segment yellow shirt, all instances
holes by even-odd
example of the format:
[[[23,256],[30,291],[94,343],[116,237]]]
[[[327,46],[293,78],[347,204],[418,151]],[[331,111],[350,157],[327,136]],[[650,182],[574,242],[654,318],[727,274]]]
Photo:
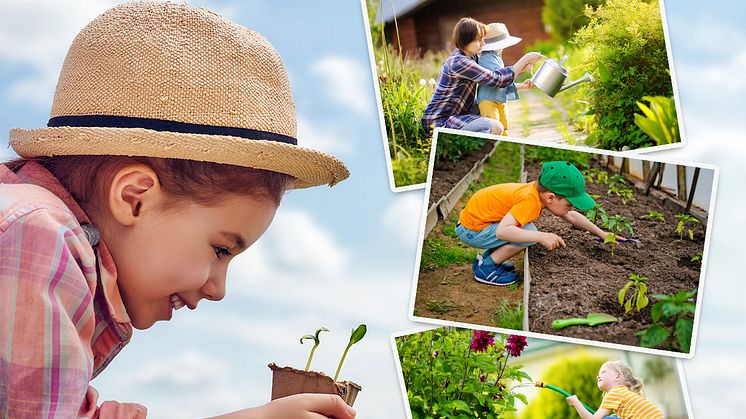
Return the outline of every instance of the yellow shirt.
[[[600,408],[610,409],[623,419],[664,419],[663,415],[660,409],[652,402],[640,395],[631,391],[626,386],[616,386],[609,391],[603,398]]]
[[[523,226],[535,220],[540,216],[542,207],[535,181],[528,183],[508,183],[494,185],[480,190],[473,194],[460,214],[459,222],[466,228],[473,231],[479,231],[490,224],[500,222],[505,215],[509,213],[517,220],[519,226]]]

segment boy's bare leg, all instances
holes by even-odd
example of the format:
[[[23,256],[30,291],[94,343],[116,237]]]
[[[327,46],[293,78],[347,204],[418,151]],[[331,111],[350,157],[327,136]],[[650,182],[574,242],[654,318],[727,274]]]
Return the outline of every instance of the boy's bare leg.
[[[499,264],[504,262],[510,258],[526,248],[526,246],[515,246],[506,244],[499,247],[488,256],[493,260],[495,264]]]

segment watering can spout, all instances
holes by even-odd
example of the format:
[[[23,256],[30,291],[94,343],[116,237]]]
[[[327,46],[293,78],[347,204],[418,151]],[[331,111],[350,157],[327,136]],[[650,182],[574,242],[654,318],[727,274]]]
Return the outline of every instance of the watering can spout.
[[[574,81],[572,81],[561,86],[562,87],[559,89],[559,93],[567,89],[583,82],[590,81],[595,81],[590,73],[586,72],[584,76],[581,78]]]

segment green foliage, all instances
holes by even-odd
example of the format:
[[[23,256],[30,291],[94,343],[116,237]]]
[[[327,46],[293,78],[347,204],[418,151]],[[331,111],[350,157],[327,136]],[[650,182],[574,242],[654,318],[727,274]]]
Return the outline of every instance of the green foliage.
[[[635,114],[634,119],[636,125],[659,145],[677,143],[681,141],[678,125],[674,97],[656,96],[646,96],[642,98],[650,103],[649,107],[641,102],[637,102],[638,107],[641,109],[644,115],[639,114]]]
[[[665,218],[664,215],[656,211],[650,210],[648,210],[646,214],[640,216],[641,219],[645,219],[662,222],[665,222]]]
[[[690,349],[696,303],[692,300],[698,291],[685,291],[681,290],[675,295],[655,294],[650,296],[657,301],[651,309],[653,325],[635,334],[640,337],[640,345],[647,348],[661,348],[688,353]]]
[[[507,365],[508,357],[505,351],[505,336],[497,334],[494,344],[485,352],[473,352],[469,348],[473,336],[471,330],[448,328],[439,328],[396,338],[397,349],[413,418],[440,417],[502,417],[506,413],[513,411],[516,401],[526,401],[523,395],[509,393],[508,388],[511,383],[530,381],[531,377],[522,371],[520,365]]]
[[[600,203],[596,202],[596,204],[590,209],[585,212],[586,218],[593,223],[595,223],[597,219],[601,221],[604,225],[608,223],[608,215],[605,209]]]
[[[629,232],[630,236],[634,236],[634,231],[630,222],[624,216],[620,215],[616,215],[609,217],[605,220],[602,219],[602,227],[605,229],[618,234],[624,233],[625,231]]]
[[[594,154],[562,149],[557,149],[549,147],[537,146],[532,146],[526,145],[526,161],[540,163],[552,161],[568,161],[572,163],[581,170],[582,170],[588,167],[588,163],[592,158]]]
[[[463,135],[451,134],[441,134],[438,139],[438,142],[436,150],[436,161],[448,160],[449,161],[454,162],[462,159],[464,155],[476,150],[481,149],[487,141],[491,142],[494,140],[487,140],[482,138]]]
[[[471,263],[476,256],[477,251],[457,240],[445,240],[436,236],[426,238],[424,245],[421,261],[421,269],[439,269],[452,264],[460,264]]]
[[[611,189],[614,188],[618,189],[621,187],[626,187],[626,180],[623,175],[616,173],[609,175],[606,182],[607,186]]]
[[[609,359],[593,355],[581,355],[571,358],[562,355],[552,364],[548,367],[541,377],[541,381],[554,385],[578,396],[579,400],[590,406],[600,406],[603,394],[597,387],[596,377],[602,364]],[[564,397],[551,390],[541,390],[538,394],[528,405],[520,419],[571,418],[578,417],[574,408],[568,405]]]
[[[606,194],[610,195],[613,194],[618,196],[622,199],[622,203],[625,205],[631,201],[636,201],[633,190],[628,188],[622,187],[617,186],[619,185],[615,185],[610,187]]]
[[[573,43],[585,51],[584,63],[596,80],[588,91],[589,112],[595,115],[597,129],[589,135],[586,141],[601,148],[619,150],[624,146],[636,148],[655,144],[654,140],[645,134],[634,122],[634,115],[638,108],[637,101],[646,96],[671,96],[673,92],[671,78],[668,70],[668,60],[659,5],[656,0],[649,3],[638,0],[609,0],[606,4],[599,7],[596,11],[586,10],[590,22],[574,34]]]
[[[692,256],[690,261],[693,262],[697,262],[701,264],[702,262],[703,252],[699,252]]]
[[[524,310],[522,301],[513,303],[505,300],[501,300],[497,307],[493,319],[495,326],[501,328],[519,330],[523,330],[523,318]]]
[[[604,237],[603,244],[610,244],[611,246],[611,255],[613,258],[614,254],[614,249],[617,242],[617,235],[614,233],[609,233]]]
[[[398,148],[398,152],[392,156],[392,170],[394,174],[394,182],[397,187],[426,183],[427,172],[429,160],[429,143],[408,151],[402,147]]]
[[[542,10],[542,20],[545,26],[554,39],[564,42],[569,39],[574,32],[588,23],[589,19],[584,13],[586,6],[591,7],[596,7],[606,1],[604,0],[545,0]]]
[[[678,214],[674,216],[679,221],[676,228],[676,231],[679,235],[681,240],[683,238],[685,230],[690,240],[694,240],[693,224],[698,224],[700,221],[688,214]]]
[[[419,122],[432,93],[432,85],[428,84],[426,80],[417,78],[414,74],[402,70],[398,72],[379,73],[379,85],[385,122],[390,139],[391,154],[394,155],[398,146],[406,149],[417,146],[426,136],[423,128]]]
[[[633,308],[639,312],[648,305],[649,301],[647,294],[647,285],[645,282],[650,278],[635,274],[629,274],[629,280],[619,292],[618,297],[619,304],[623,306],[626,314],[630,312]]]

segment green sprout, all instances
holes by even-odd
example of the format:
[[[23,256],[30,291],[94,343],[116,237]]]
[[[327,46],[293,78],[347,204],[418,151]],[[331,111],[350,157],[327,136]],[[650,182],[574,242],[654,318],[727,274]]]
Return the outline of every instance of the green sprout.
[[[606,211],[601,204],[597,203],[590,209],[586,210],[585,215],[587,219],[593,223],[595,223],[597,219],[601,219],[603,223],[608,221],[608,216]],[[590,195],[594,200],[599,197],[596,195]]]
[[[340,372],[342,365],[351,346],[356,343],[360,341],[365,335],[367,331],[367,326],[364,324],[360,324],[357,328],[352,330],[350,340],[348,344],[343,353],[339,363],[333,380],[336,382]]]
[[[620,186],[626,186],[626,180],[623,175],[617,174],[613,174],[607,179],[606,183],[609,188],[617,188]]]
[[[317,329],[314,335],[309,334],[305,335],[300,338],[300,342],[302,345],[304,340],[313,340],[314,344],[309,355],[305,368],[305,372],[309,370],[310,366],[314,353],[320,342],[319,336],[322,331],[329,331],[326,327],[321,327]]]
[[[650,278],[635,274],[629,274],[629,280],[619,292],[618,297],[619,304],[623,306],[626,314],[632,310],[633,306],[638,312],[644,308],[649,304],[649,300],[647,296],[647,286],[645,282]],[[631,293],[627,299],[627,294],[631,289]]]
[[[634,196],[633,190],[628,188],[621,188],[614,184],[607,192],[608,195],[614,194],[621,197],[622,201],[624,205],[631,201],[636,201],[636,198]]]
[[[674,217],[680,222],[677,224],[676,231],[680,235],[680,239],[683,239],[684,232],[687,231],[689,239],[694,241],[694,232],[691,227],[689,223],[694,224],[700,222],[697,219],[687,214],[679,214]]]
[[[646,219],[656,221],[665,222],[665,218],[664,215],[656,211],[650,210],[648,210],[646,214],[641,216],[640,215],[640,219]]]
[[[611,243],[611,255],[613,258],[614,254],[614,248],[617,241],[617,235],[614,233],[608,233],[605,237],[603,243],[604,244]]]
[[[693,262],[697,262],[701,264],[702,263],[703,253],[704,252],[698,252],[692,256],[690,261]]]
[[[629,232],[630,236],[634,236],[634,231],[630,222],[624,216],[620,215],[616,215],[607,218],[601,227],[616,233],[617,235],[627,231]]]

